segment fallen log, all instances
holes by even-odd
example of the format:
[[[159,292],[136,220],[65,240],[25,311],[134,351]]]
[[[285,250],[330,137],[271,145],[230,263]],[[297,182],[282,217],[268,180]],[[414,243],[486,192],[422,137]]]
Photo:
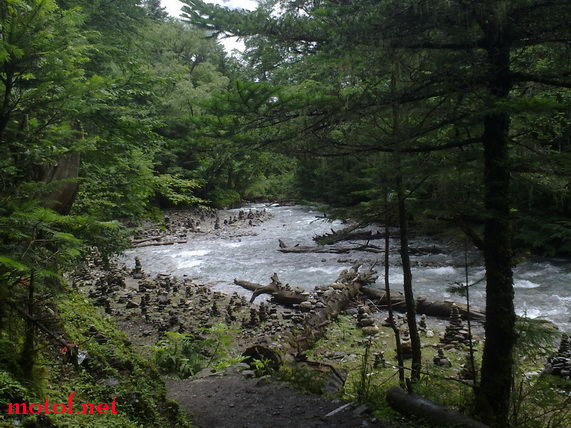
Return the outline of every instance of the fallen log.
[[[331,228],[331,233],[326,233],[322,235],[317,235],[312,239],[320,245],[329,245],[338,242],[351,233],[363,226],[360,224],[355,224],[342,229],[336,231]]]
[[[305,359],[301,357],[303,352],[312,347],[325,333],[326,328],[332,320],[336,318],[350,303],[358,294],[361,288],[366,285],[372,283],[376,280],[375,272],[371,269],[360,273],[358,264],[351,268],[344,270],[333,284],[317,287],[310,300],[305,296],[301,296],[315,303],[306,308],[306,313],[300,326],[292,330],[284,340],[280,340],[279,351],[264,345],[256,345],[255,353],[266,359],[285,361],[299,361]],[[246,281],[235,280],[235,283],[249,289],[260,290],[258,289],[267,287]],[[258,359],[252,355],[254,351],[249,351],[248,357]],[[267,357],[275,352],[275,357]]]
[[[279,251],[285,253],[324,253],[345,254],[351,251],[361,251],[377,253],[384,253],[384,250],[379,247],[373,245],[367,244],[355,247],[345,248],[327,248],[304,246],[294,246],[292,247],[287,245],[281,240],[279,240]]]
[[[372,231],[358,231],[357,229],[364,227],[366,225],[358,224],[336,231],[332,229],[330,233],[315,236],[313,239],[318,245],[331,245],[342,241],[375,240],[384,238],[384,233],[377,231],[374,235]]]
[[[133,248],[138,248],[154,246],[162,246],[178,244],[184,244],[188,242],[187,240],[179,240],[179,241],[159,242],[145,243],[137,244],[133,245]]]
[[[443,318],[449,318],[452,306],[456,304],[463,319],[467,319],[469,314],[471,320],[485,322],[485,311],[471,307],[468,313],[466,305],[449,301],[430,301],[423,297],[416,298],[417,313]],[[362,290],[363,294],[372,299],[379,300],[380,305],[386,305],[388,304],[384,290],[365,287]],[[395,294],[391,293],[391,303],[394,309],[400,312],[405,312],[405,298],[401,293]]]
[[[279,279],[276,273],[274,273],[271,278],[271,283],[265,286],[260,284],[242,280],[234,279],[234,283],[253,292],[249,303],[253,303],[256,298],[261,294],[270,294],[272,297],[272,301],[276,303],[288,306],[299,304],[307,300],[307,296],[302,294],[303,293],[294,290],[287,284],[284,285]]]
[[[335,283],[343,285],[343,288],[338,288],[329,287],[325,290],[320,299],[324,306],[321,308],[309,313],[304,320],[302,329],[298,332],[293,334],[289,341],[291,349],[295,354],[299,354],[308,349],[324,335],[326,328],[332,320],[336,318],[350,303],[358,294],[363,286],[373,283],[376,279],[376,272],[371,269],[364,272],[359,272],[360,265],[355,265],[351,268],[341,272]]]
[[[130,242],[133,244],[139,244],[152,241],[157,241],[163,238],[163,236],[154,236],[156,237],[151,237],[140,239],[134,239]]]
[[[413,415],[422,418],[434,426],[439,427],[485,428],[489,428],[488,426],[467,416],[454,411],[437,404],[415,393],[408,393],[400,387],[393,387],[388,390],[387,397],[387,401],[391,407],[406,416]]]

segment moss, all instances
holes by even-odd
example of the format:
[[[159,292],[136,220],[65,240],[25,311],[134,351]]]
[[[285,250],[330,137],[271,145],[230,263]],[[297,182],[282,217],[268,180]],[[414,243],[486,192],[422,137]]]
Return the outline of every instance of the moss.
[[[132,349],[126,336],[118,330],[110,319],[96,310],[86,298],[71,289],[53,309],[59,319],[59,333],[75,346],[69,346],[87,356],[81,364],[72,364],[63,349],[58,349],[51,344],[45,344],[40,359],[40,365],[45,377],[41,393],[35,393],[19,383],[6,372],[0,371],[0,400],[4,401],[43,402],[48,396],[50,403],[66,402],[70,393],[75,393],[73,399],[74,403],[109,403],[116,398],[118,414],[74,415],[51,415],[39,423],[46,427],[50,422],[59,427],[119,428],[140,427],[187,427],[191,426],[176,404],[166,398],[166,389],[152,362],[140,356]],[[7,417],[3,411],[0,415],[0,427]]]

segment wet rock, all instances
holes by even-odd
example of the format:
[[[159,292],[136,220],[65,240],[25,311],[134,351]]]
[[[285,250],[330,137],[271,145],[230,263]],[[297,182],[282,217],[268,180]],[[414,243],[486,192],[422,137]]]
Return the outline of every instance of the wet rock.
[[[135,302],[131,300],[129,300],[126,305],[126,309],[132,309],[139,308],[139,305]]]

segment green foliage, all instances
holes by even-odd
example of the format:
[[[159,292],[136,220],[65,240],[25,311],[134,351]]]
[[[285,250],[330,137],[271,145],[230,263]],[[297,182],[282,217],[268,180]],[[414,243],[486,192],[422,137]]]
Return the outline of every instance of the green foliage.
[[[157,365],[163,372],[176,375],[183,379],[194,375],[204,368],[211,367],[215,370],[221,370],[243,359],[229,356],[228,351],[231,344],[231,336],[224,325],[220,324],[204,331],[205,337],[197,337],[188,333],[166,332],[165,337],[153,348]]]
[[[312,394],[321,394],[325,385],[324,375],[304,365],[294,364],[296,365],[281,365],[278,374],[278,378],[290,384],[301,391]]]
[[[166,373],[172,374],[176,374],[182,379],[192,376],[205,367],[206,363],[206,358],[202,353],[202,347],[200,341],[197,341],[192,335],[172,332],[167,332],[165,339],[154,348],[157,366]]]

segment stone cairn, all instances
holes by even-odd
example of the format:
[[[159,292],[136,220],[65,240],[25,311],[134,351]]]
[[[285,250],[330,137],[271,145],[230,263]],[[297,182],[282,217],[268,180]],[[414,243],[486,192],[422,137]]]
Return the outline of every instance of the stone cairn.
[[[144,277],[144,273],[142,269],[141,260],[137,257],[135,257],[135,266],[131,273],[132,278],[137,279],[143,279]]]
[[[366,311],[364,307],[360,306],[358,309],[357,319],[357,323],[358,327],[362,328],[363,333],[368,336],[370,336],[379,333],[379,327],[375,326],[374,319]]]
[[[476,380],[476,373],[473,367],[472,368],[472,363],[470,358],[470,354],[466,354],[465,360],[464,362],[460,367],[460,369],[458,373],[458,378],[462,380],[472,381],[472,382]]]
[[[424,314],[422,314],[418,324],[419,332],[426,333],[427,329],[426,319],[426,315]]]
[[[410,335],[408,329],[404,329],[402,333],[401,338],[401,345],[400,347],[403,360],[412,358],[412,345]]]
[[[443,350],[441,346],[438,346],[437,350],[437,354],[433,359],[433,363],[436,365],[446,367],[451,367],[452,365],[450,361],[444,354]]]
[[[258,311],[254,308],[250,308],[250,317],[248,321],[244,320],[243,326],[246,327],[255,327],[259,325]]]
[[[259,307],[259,312],[258,314],[260,322],[264,322],[268,320],[269,319],[269,315],[268,308],[266,304],[262,302]]]
[[[456,305],[452,305],[451,313],[449,323],[446,327],[445,332],[443,337],[441,337],[440,342],[444,344],[446,349],[452,348],[456,345],[465,344],[469,344],[470,338],[468,331],[464,329],[464,325],[461,318],[458,307]]]
[[[374,354],[374,361],[373,368],[377,369],[378,368],[384,368],[386,365],[386,363],[383,351],[379,351]]]
[[[560,377],[567,380],[571,380],[571,340],[567,334],[563,334],[561,340],[560,345],[556,353],[549,358],[545,368],[544,373]]]

